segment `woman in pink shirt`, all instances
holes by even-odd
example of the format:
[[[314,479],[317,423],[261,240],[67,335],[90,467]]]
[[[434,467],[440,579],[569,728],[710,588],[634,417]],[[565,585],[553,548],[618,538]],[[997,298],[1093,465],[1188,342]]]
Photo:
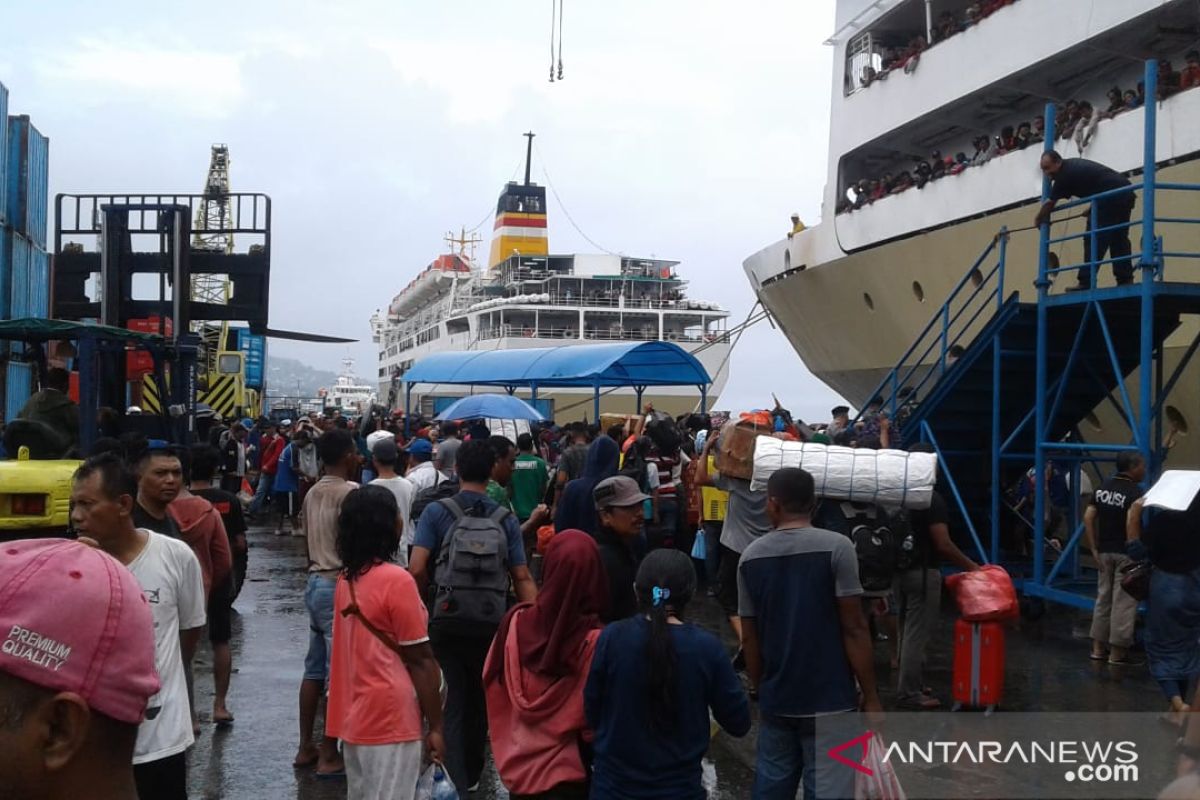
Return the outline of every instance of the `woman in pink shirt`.
[[[514,800],[537,797],[541,800],[587,798],[591,739],[584,717],[583,692],[601,625],[599,614],[607,605],[607,581],[597,545],[589,535],[574,529],[555,534],[545,552],[542,586],[535,601],[514,606],[503,619],[486,660],[483,674],[493,756],[499,775]]]
[[[349,800],[412,800],[422,765],[422,744],[428,745],[431,758],[439,761],[444,753],[441,704],[439,694],[440,672],[427,637],[427,613],[412,577],[406,570],[388,561],[396,555],[401,529],[395,496],[384,487],[368,486],[352,491],[344,500],[339,514],[336,547],[343,569],[336,583],[334,602],[335,613],[326,724],[326,735],[342,740]]]

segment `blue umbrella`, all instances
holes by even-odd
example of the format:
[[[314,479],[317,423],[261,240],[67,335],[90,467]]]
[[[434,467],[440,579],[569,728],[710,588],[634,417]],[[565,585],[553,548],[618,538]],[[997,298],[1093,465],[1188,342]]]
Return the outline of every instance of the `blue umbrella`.
[[[478,394],[465,397],[451,404],[436,417],[437,421],[467,419],[501,419],[539,421],[546,418],[538,410],[520,398],[506,394]]]

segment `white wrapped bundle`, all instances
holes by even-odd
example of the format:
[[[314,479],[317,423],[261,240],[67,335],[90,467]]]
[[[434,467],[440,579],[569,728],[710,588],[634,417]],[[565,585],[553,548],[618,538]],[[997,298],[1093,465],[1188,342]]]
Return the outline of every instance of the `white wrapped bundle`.
[[[768,479],[777,470],[786,467],[800,467],[813,475],[819,497],[870,503],[895,508],[928,509],[937,475],[937,456],[931,453],[912,453],[891,449],[877,450],[785,441],[770,436],[759,436],[755,443],[752,489],[765,489]]]

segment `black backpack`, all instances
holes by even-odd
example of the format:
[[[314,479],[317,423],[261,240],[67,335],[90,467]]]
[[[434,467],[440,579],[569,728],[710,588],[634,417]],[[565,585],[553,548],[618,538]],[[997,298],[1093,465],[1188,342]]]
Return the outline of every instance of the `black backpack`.
[[[866,592],[890,591],[897,568],[898,543],[888,515],[876,507],[856,508],[853,503],[845,502],[840,505],[845,516],[858,559],[860,583]]]
[[[507,535],[503,524],[511,512],[501,505],[485,515],[481,501],[468,506],[460,495],[439,501],[454,517],[454,522],[443,538],[435,560],[434,573],[435,592],[430,622],[456,622],[498,625],[507,610],[507,595],[510,584]]]
[[[440,481],[433,486],[423,489],[415,495],[410,514],[413,524],[418,521],[422,512],[431,504],[454,497],[461,490],[459,478],[456,477]]]
[[[907,510],[902,509],[890,515],[890,525],[896,547],[896,570],[901,572],[920,568],[928,566],[929,556],[929,544],[927,535],[918,536]]]

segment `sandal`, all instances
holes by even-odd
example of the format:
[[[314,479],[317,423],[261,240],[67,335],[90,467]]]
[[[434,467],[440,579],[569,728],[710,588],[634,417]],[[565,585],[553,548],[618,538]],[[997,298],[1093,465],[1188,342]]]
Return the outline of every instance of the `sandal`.
[[[1108,660],[1108,654],[1089,653],[1089,659],[1095,661],[1104,661]]]

